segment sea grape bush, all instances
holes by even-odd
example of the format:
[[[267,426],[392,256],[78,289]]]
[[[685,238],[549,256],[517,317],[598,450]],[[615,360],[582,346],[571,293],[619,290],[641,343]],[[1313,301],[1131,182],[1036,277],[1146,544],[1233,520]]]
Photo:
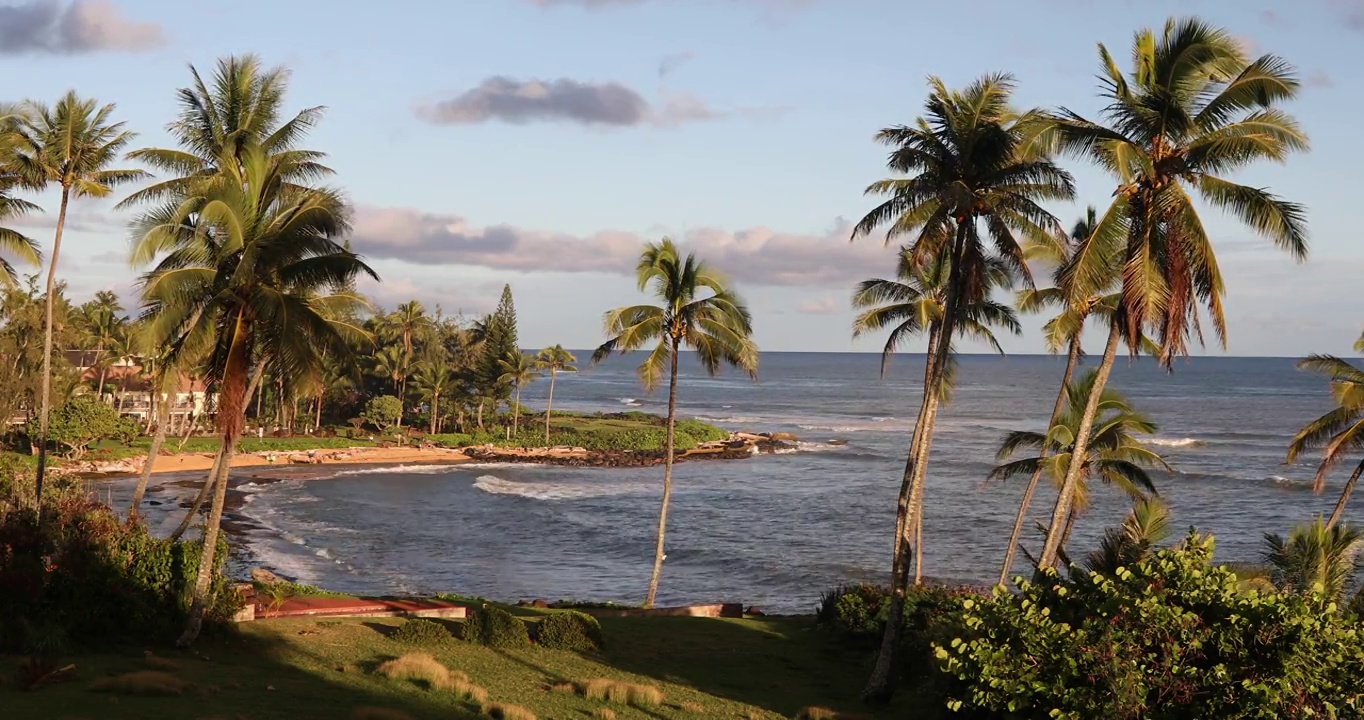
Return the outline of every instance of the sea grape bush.
[[[1108,574],[1077,572],[1067,579],[1050,572],[1040,581],[1023,583],[1016,594],[1000,588],[989,599],[963,601],[962,634],[934,649],[944,669],[958,682],[950,692],[949,708],[964,713],[998,713],[1011,718],[1117,718],[1364,718],[1364,623],[1318,593],[1245,592],[1230,569],[1212,564],[1214,539],[1191,533],[1181,546],[1158,551],[1136,564]]]

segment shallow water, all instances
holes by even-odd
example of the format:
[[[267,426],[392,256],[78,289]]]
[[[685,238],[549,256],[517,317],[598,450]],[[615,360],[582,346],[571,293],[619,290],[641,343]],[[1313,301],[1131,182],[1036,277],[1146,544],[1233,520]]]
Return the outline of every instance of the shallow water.
[[[647,586],[661,486],[661,469],[586,469],[524,466],[463,465],[458,467],[323,469],[324,480],[245,483],[243,513],[257,526],[246,533],[248,559],[308,583],[362,593],[452,591],[507,600],[562,597],[638,602]],[[735,376],[710,379],[692,371],[682,378],[680,410],[732,429],[796,432],[803,440],[796,452],[737,460],[679,464],[660,602],[735,601],[783,612],[808,610],[822,589],[847,580],[883,580],[887,571],[896,496],[918,395],[922,357],[897,357],[889,379],[878,380],[878,356],[856,354],[765,354],[760,384]],[[1158,475],[1159,490],[1173,506],[1175,524],[1215,532],[1223,560],[1256,560],[1264,532],[1280,532],[1332,507],[1335,496],[1311,494],[1312,465],[1283,466],[1285,446],[1298,427],[1330,407],[1323,378],[1296,371],[1290,359],[1195,358],[1168,375],[1149,362],[1119,363],[1112,383],[1162,427],[1153,441],[1178,472]],[[925,568],[931,576],[977,581],[994,580],[1025,479],[984,486],[998,444],[1008,429],[1040,429],[1051,407],[1064,360],[1037,356],[963,357],[954,402],[941,413],[929,471],[925,527]],[[645,396],[627,362],[615,361],[586,372],[559,378],[555,407],[588,411],[662,410],[666,395]],[[1127,503],[1116,491],[1099,486],[1091,509],[1076,528],[1075,548],[1090,547],[1106,525],[1119,521]],[[192,490],[165,483],[151,492],[150,521],[164,528],[178,521],[175,501]],[[100,485],[115,500],[125,499],[132,480],[116,480]],[[526,391],[523,402],[543,407],[544,380]],[[1053,497],[1042,489],[1033,515],[1048,514]],[[284,476],[283,469],[253,469],[241,475]]]

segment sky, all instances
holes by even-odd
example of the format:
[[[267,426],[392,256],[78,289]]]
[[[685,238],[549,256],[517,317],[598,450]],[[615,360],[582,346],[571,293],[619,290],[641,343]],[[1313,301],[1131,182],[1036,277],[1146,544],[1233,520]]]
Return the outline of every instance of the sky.
[[[642,244],[667,235],[729,274],[753,310],[756,340],[765,351],[879,351],[880,339],[851,340],[849,296],[856,281],[892,273],[895,253],[878,236],[849,242],[850,226],[875,204],[863,188],[886,175],[886,149],[872,140],[879,128],[912,122],[921,113],[930,74],[958,87],[987,72],[1006,71],[1017,77],[1016,103],[1096,114],[1097,42],[1108,45],[1124,66],[1133,32],[1190,12],[1227,28],[1257,53],[1281,54],[1297,67],[1305,87],[1290,108],[1313,140],[1311,151],[1234,177],[1309,206],[1311,259],[1301,265],[1214,210],[1206,215],[1226,278],[1229,333],[1226,355],[1296,356],[1314,352],[1348,354],[1364,323],[1360,181],[1364,150],[1355,130],[1364,108],[1364,0],[1241,1],[1033,0],[1029,2],[920,3],[901,0],[293,0],[240,0],[227,4],[151,0],[0,0],[0,101],[53,100],[68,89],[118,105],[115,116],[140,133],[135,146],[168,146],[164,128],[176,112],[175,90],[188,84],[190,64],[208,74],[219,57],[250,52],[292,71],[289,108],[328,107],[308,146],[326,153],[356,211],[353,243],[383,278],[362,288],[386,307],[414,298],[448,313],[488,313],[506,282],[515,294],[523,346],[599,344],[603,311],[641,300],[631,275]],[[127,218],[104,200],[74,204],[59,271],[77,300],[107,288],[135,303],[135,272],[127,265]],[[1067,160],[1080,196],[1050,209],[1068,226],[1087,204],[1106,205],[1114,183],[1092,167]],[[1022,337],[1000,337],[1008,353],[1042,353],[1041,319],[1027,318]],[[22,229],[49,247],[54,212],[25,220]],[[51,212],[58,204],[49,193],[34,199]]]

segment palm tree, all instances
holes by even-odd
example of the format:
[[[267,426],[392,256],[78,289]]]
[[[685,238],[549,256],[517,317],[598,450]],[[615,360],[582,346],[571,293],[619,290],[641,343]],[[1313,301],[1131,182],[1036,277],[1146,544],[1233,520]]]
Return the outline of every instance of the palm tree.
[[[1355,561],[1364,540],[1364,536],[1357,530],[1343,525],[1328,526],[1318,517],[1314,522],[1296,527],[1286,539],[1276,534],[1265,534],[1266,550],[1265,557],[1273,569],[1271,577],[1275,585],[1289,591],[1307,593],[1320,586],[1322,594],[1330,601],[1338,601],[1355,574]]]
[[[1102,285],[1085,289],[1075,287],[1082,279],[1065,271],[1084,242],[1092,233],[1097,221],[1097,211],[1091,206],[1084,217],[1077,221],[1067,236],[1036,238],[1025,249],[1028,261],[1051,265],[1053,286],[1039,289],[1026,289],[1018,293],[1017,304],[1022,312],[1037,312],[1056,305],[1061,311],[1043,326],[1048,352],[1056,353],[1065,347],[1067,356],[1061,383],[1048,424],[1054,426],[1065,406],[1067,394],[1075,370],[1083,356],[1082,335],[1088,318],[1097,315],[1112,325],[1118,297],[1113,291],[1120,276],[1120,267],[1114,262],[1108,274],[1094,277]],[[999,584],[1006,584],[1014,564],[1027,514],[1041,477],[1041,465],[1039,470],[1033,474],[1023,492],[1001,570]],[[1052,451],[1049,446],[1042,449],[1044,456]]]
[[[1085,564],[1090,572],[1113,574],[1121,567],[1130,567],[1146,558],[1157,545],[1167,539],[1171,534],[1169,508],[1157,497],[1143,497],[1135,501],[1130,512],[1120,527],[1106,532],[1098,549],[1089,554]]]
[[[99,395],[103,396],[109,362],[119,360],[104,354],[115,338],[124,331],[124,320],[117,315],[118,311],[101,304],[93,304],[85,308],[84,318],[88,340],[96,344],[94,366],[100,368],[96,387]]]
[[[1064,272],[1076,275],[1077,292],[1101,285],[1116,258],[1123,268],[1118,321],[1111,327],[1096,383],[1100,391],[1107,384],[1121,339],[1134,348],[1149,327],[1159,341],[1161,361],[1170,368],[1176,356],[1186,353],[1189,336],[1202,337],[1198,315],[1201,306],[1207,313],[1215,336],[1225,345],[1224,289],[1213,246],[1193,199],[1193,192],[1211,206],[1222,209],[1300,260],[1308,254],[1304,209],[1263,189],[1230,182],[1225,175],[1264,160],[1283,162],[1292,152],[1307,148],[1307,139],[1292,117],[1275,106],[1295,96],[1300,84],[1290,64],[1269,54],[1250,61],[1240,41],[1226,31],[1193,18],[1168,21],[1161,35],[1149,30],[1138,31],[1133,45],[1131,73],[1125,77],[1106,47],[1099,45],[1105,126],[1062,108],[1049,131],[1038,136],[1055,140],[1059,148],[1090,159],[1118,179],[1113,201]],[[1079,469],[1076,465],[1059,492],[1040,561],[1043,568],[1053,566],[1074,497]],[[1093,431],[1093,408],[1077,432],[1076,445],[1083,451]]]
[[[441,397],[454,389],[457,376],[439,356],[422,361],[418,366],[414,379],[417,388],[425,399],[430,400],[430,434],[437,434],[440,430],[439,410]]]
[[[164,256],[143,280],[144,314],[153,319],[152,331],[172,364],[204,344],[211,346],[207,372],[219,389],[217,423],[223,447],[189,620],[178,644],[187,645],[198,635],[214,570],[214,556],[227,488],[226,476],[245,422],[248,384],[255,354],[288,379],[321,371],[326,356],[348,357],[355,326],[331,321],[327,307],[316,298],[320,291],[344,287],[360,273],[375,275],[355,254],[345,251],[337,241],[348,229],[346,206],[338,192],[326,188],[302,189],[288,183],[290,161],[252,141],[236,149],[236,156],[219,162],[217,175],[187,185],[187,194],[168,223],[145,223],[133,257]]]
[[[1068,523],[1070,527],[1090,504],[1090,480],[1095,479],[1116,486],[1136,501],[1157,492],[1146,469],[1154,468],[1169,471],[1170,467],[1158,454],[1144,445],[1137,436],[1155,433],[1156,425],[1143,415],[1135,411],[1127,400],[1115,391],[1105,389],[1098,404],[1097,423],[1099,428],[1086,448],[1079,472],[1080,479]],[[1074,441],[1098,373],[1092,371],[1066,386],[1064,406],[1045,434],[1029,431],[1014,431],[1007,435],[996,456],[1002,464],[993,469],[989,476],[990,480],[1006,480],[1017,475],[1046,476],[1059,486],[1067,475],[1074,458]],[[1036,456],[1005,462],[1025,448],[1038,450]]]
[[[159,171],[166,179],[139,190],[120,202],[117,207],[158,206],[161,213],[171,212],[182,197],[192,193],[196,182],[219,175],[222,165],[238,164],[243,149],[254,144],[263,152],[279,158],[282,182],[296,189],[333,173],[322,163],[326,154],[296,147],[322,118],[325,107],[309,107],[285,121],[283,107],[290,73],[282,67],[264,68],[256,55],[245,55],[220,58],[210,82],[206,82],[197,69],[190,65],[193,85],[176,91],[180,112],[166,129],[180,149],[148,148],[132,151],[128,156]]]
[[[545,415],[545,441],[548,445],[550,441],[550,423],[554,393],[558,372],[576,372],[577,368],[572,364],[578,361],[573,354],[558,344],[540,351],[536,358],[536,369],[549,371],[551,379]]]
[[[512,386],[514,390],[514,397],[512,409],[512,425],[510,429],[511,437],[517,437],[519,430],[519,417],[521,413],[520,394],[524,386],[539,378],[538,365],[534,357],[516,351],[508,358],[498,361],[503,374],[499,378],[499,383]]]
[[[1324,451],[1314,479],[1314,492],[1319,493],[1324,490],[1326,477],[1332,468],[1352,453],[1364,450],[1364,371],[1344,360],[1333,356],[1314,355],[1299,362],[1297,367],[1330,375],[1331,391],[1336,407],[1302,428],[1293,439],[1289,447],[1287,461],[1295,462],[1303,452],[1320,448]],[[1364,456],[1351,474],[1325,527],[1334,529],[1341,520],[1356,483],[1364,472]]]
[[[124,122],[109,122],[116,105],[99,105],[94,99],[82,99],[71,90],[52,106],[32,101],[27,103],[28,114],[22,120],[14,165],[18,174],[33,186],[57,185],[60,189],[60,204],[46,282],[46,312],[39,424],[39,450],[34,493],[41,502],[46,467],[48,422],[51,402],[51,360],[53,341],[53,318],[57,270],[68,207],[71,199],[107,197],[116,187],[145,179],[148,173],[133,169],[109,169],[136,134],[124,129]]]
[[[424,338],[435,327],[432,318],[426,314],[425,309],[419,301],[414,300],[409,302],[398,305],[396,311],[389,316],[388,320],[396,335],[402,342],[403,349],[408,356],[412,356],[414,339]]]
[[[751,316],[745,304],[722,275],[690,253],[684,257],[670,238],[646,246],[636,270],[639,290],[650,293],[659,304],[621,307],[606,313],[604,325],[609,339],[593,352],[592,363],[599,363],[613,353],[628,353],[655,344],[638,371],[646,390],[655,388],[667,372],[670,381],[664,457],[664,482],[654,561],[645,607],[654,606],[661,576],[674,463],[679,354],[682,347],[694,350],[704,369],[713,376],[726,364],[743,370],[756,380],[759,361],[758,349],[752,338]]]
[[[894,667],[900,644],[905,596],[909,583],[923,578],[918,563],[911,577],[910,560],[918,554],[927,464],[945,374],[957,330],[958,307],[984,301],[990,285],[986,278],[987,258],[995,257],[1030,285],[1031,279],[1016,233],[1030,238],[1059,233],[1059,222],[1038,203],[1071,198],[1074,189],[1070,175],[1030,148],[1041,145],[1029,142],[1042,115],[1036,111],[1016,112],[1009,105],[1015,81],[1009,75],[990,75],[959,91],[948,89],[939,79],[932,78],[924,115],[912,125],[887,128],[878,134],[878,140],[893,147],[888,163],[889,170],[903,176],[879,181],[868,187],[867,194],[890,196],[856,224],[853,239],[888,225],[886,240],[911,235],[906,251],[915,265],[945,262],[949,271],[940,337],[927,361],[923,398],[907,458],[899,495],[893,553],[890,612],[880,654],[863,697],[871,702],[887,702],[894,691]]]
[[[37,205],[13,196],[12,191],[25,185],[15,166],[15,151],[21,140],[21,122],[25,115],[22,108],[0,106],[0,250],[14,255],[18,259],[28,264],[39,264],[41,259],[36,242],[20,232],[4,226],[7,222],[41,210]],[[12,265],[4,258],[0,256],[0,284],[7,288],[14,287],[17,282],[17,275]]]

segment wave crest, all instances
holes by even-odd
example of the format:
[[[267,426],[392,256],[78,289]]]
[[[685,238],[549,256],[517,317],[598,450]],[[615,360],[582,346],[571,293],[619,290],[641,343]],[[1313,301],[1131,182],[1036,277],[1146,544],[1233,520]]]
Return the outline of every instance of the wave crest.
[[[1203,447],[1207,445],[1206,441],[1195,438],[1151,438],[1145,441],[1152,445],[1163,447],[1180,448]]]
[[[567,501],[627,494],[643,490],[646,486],[633,484],[583,483],[551,482],[541,483],[531,483],[511,481],[495,475],[482,475],[472,484],[475,489],[494,495],[508,495],[543,501]]]

